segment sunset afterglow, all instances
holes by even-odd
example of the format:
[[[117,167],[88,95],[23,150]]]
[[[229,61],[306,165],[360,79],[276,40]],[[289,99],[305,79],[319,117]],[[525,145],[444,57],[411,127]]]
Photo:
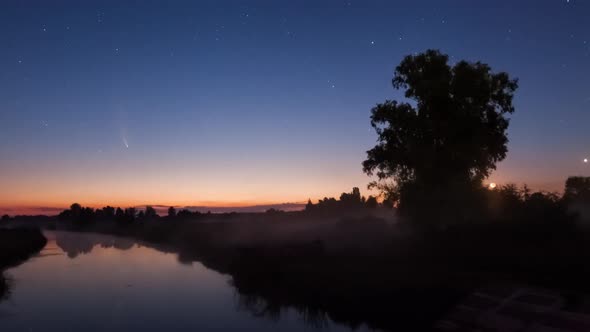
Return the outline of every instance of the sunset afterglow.
[[[239,205],[296,202],[336,195],[357,185],[365,193],[370,180],[360,166],[376,137],[369,124],[369,111],[376,102],[401,96],[391,88],[391,72],[403,56],[427,48],[440,48],[452,57],[486,61],[518,78],[521,85],[515,103],[517,111],[510,121],[508,155],[488,181],[498,183],[528,183],[533,188],[560,192],[568,175],[588,175],[587,159],[580,163],[580,155],[587,152],[589,95],[586,89],[589,51],[584,29],[574,29],[575,19],[547,21],[541,13],[532,16],[526,4],[513,4],[508,12],[493,5],[469,24],[463,19],[469,10],[446,7],[425,13],[420,5],[405,4],[404,15],[392,26],[388,20],[391,10],[358,2],[333,8],[296,6],[284,11],[281,6],[247,7],[217,11],[214,6],[197,3],[170,9],[173,13],[160,18],[158,5],[141,7],[45,6],[30,8],[6,5],[1,14],[5,27],[2,34],[7,46],[0,55],[2,78],[0,82],[0,210],[42,207],[64,208],[74,201],[89,205]],[[583,12],[584,3],[557,1],[542,7],[545,13],[571,15]],[[544,61],[530,61],[531,54],[546,54]],[[466,23],[470,29],[461,30],[460,38],[451,39]]]

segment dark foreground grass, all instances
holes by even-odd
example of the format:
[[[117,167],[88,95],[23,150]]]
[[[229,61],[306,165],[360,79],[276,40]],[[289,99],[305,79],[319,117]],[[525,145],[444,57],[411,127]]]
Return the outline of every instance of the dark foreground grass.
[[[522,284],[553,289],[562,293],[574,303],[590,290],[590,237],[583,233],[497,226],[480,226],[419,235],[399,241],[379,254],[366,255],[347,252],[332,254],[319,250],[314,253],[302,248],[298,254],[287,248],[274,247],[249,249],[234,258],[229,268],[234,284],[240,293],[251,298],[247,302],[256,304],[252,311],[266,312],[272,315],[289,306],[296,308],[308,316],[327,317],[354,327],[364,323],[372,327],[388,330],[426,331],[462,298],[479,287],[496,284]]]

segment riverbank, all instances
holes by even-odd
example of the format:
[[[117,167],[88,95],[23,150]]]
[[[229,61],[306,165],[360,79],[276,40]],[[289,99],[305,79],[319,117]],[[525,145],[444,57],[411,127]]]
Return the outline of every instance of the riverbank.
[[[0,298],[3,298],[7,293],[9,289],[7,281],[3,274],[4,270],[22,263],[34,254],[38,252],[45,246],[47,241],[40,230],[37,228],[33,229],[25,228],[17,228],[13,229],[0,229]]]

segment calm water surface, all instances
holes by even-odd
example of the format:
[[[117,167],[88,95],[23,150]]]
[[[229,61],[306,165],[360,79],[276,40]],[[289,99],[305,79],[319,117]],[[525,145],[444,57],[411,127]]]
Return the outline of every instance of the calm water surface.
[[[229,282],[231,278],[211,270],[196,262],[191,264],[179,263],[176,254],[167,253],[140,245],[132,240],[103,235],[60,232],[47,232],[48,243],[41,253],[18,267],[8,270],[7,274],[13,281],[12,293],[8,299],[0,303],[0,331],[128,331],[132,330],[163,331],[352,331],[329,321],[322,327],[312,326],[294,311],[288,310],[277,319],[256,316],[241,304],[240,297]]]

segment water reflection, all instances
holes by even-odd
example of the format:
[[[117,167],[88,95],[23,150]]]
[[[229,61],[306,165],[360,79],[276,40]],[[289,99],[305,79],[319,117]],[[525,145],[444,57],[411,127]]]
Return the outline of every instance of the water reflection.
[[[167,253],[129,239],[95,234],[56,232],[47,232],[48,244],[38,256],[7,272],[15,283],[10,299],[0,303],[0,325],[2,331],[60,331],[64,330],[105,331],[212,331],[313,331],[321,328],[325,331],[351,331],[347,327],[336,325],[323,315],[299,315],[293,310],[270,306],[259,298],[239,295],[230,284],[230,277],[213,271],[196,262],[190,265],[180,263],[176,254]]]
[[[58,247],[66,253],[69,258],[75,258],[81,254],[90,254],[95,246],[99,246],[102,248],[115,248],[121,250],[128,250],[138,243],[132,239],[92,233],[57,232],[54,233],[48,233],[49,236],[54,237],[55,243]]]
[[[240,292],[238,300],[238,309],[245,310],[251,312],[256,317],[264,317],[278,322],[287,310],[284,305],[270,301],[260,296],[253,294],[241,294]],[[307,307],[303,308],[297,308],[296,310],[306,325],[319,329],[324,329],[329,327],[331,322],[327,314],[321,310],[317,310],[311,307]]]

